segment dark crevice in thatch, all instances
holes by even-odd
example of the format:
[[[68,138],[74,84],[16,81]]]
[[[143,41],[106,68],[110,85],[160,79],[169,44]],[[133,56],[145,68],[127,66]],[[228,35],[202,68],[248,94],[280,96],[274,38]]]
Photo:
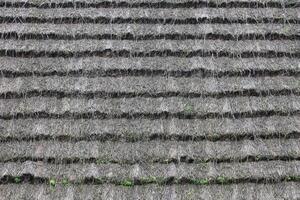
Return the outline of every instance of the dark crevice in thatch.
[[[218,57],[241,58],[256,58],[254,57],[273,58],[285,57],[290,58],[300,58],[300,52],[287,52],[267,51],[263,52],[257,51],[232,52],[224,51],[208,51],[204,49],[193,51],[173,51],[169,49],[164,50],[160,51],[138,52],[134,52],[127,50],[123,50],[115,51],[111,49],[91,51],[78,51],[74,52],[68,51],[32,51],[34,50],[26,51],[17,51],[13,49],[0,49],[0,56],[3,57],[7,56],[10,57],[22,57],[26,58],[47,57],[62,57],[66,58],[81,57],[92,57],[96,56],[101,57],[122,57],[126,58],[135,57],[181,57],[185,58],[198,57]]]
[[[84,39],[107,40],[155,40],[159,39],[174,40],[200,39],[215,40],[266,40],[300,40],[300,35],[295,34],[291,35],[282,34],[276,33],[267,33],[265,34],[253,33],[237,35],[212,33],[195,35],[191,34],[181,34],[175,33],[171,34],[163,34],[153,35],[155,34],[136,35],[129,33],[124,33],[119,35],[113,34],[79,34],[73,35],[50,33],[26,33],[8,32],[0,33],[0,39],[12,39],[25,40],[29,39],[42,40],[49,40],[47,39],[56,40],[79,40]]]
[[[126,1],[120,2],[110,1],[106,1],[89,3],[82,1],[67,2],[57,3],[40,3],[18,2],[13,2],[5,1],[0,2],[0,7],[13,8],[39,8],[43,9],[56,8],[148,8],[146,9],[153,8],[166,8],[170,9],[183,8],[288,8],[299,7],[299,4],[296,2],[287,3],[289,2],[278,2],[270,1],[266,2],[254,1],[246,2],[248,1],[241,1],[235,0],[227,2],[199,1],[191,1],[175,3],[171,2],[166,2],[162,0],[161,2],[149,2],[145,1],[140,3],[136,2],[131,3]]]
[[[246,183],[265,184],[273,184],[283,182],[298,182],[300,181],[299,177],[295,176],[281,176],[274,178],[267,178],[263,177],[259,178],[241,178],[219,177],[212,179],[204,178],[206,177],[193,179],[191,178],[176,178],[171,176],[169,177],[150,177],[140,178],[131,179],[133,178],[122,179],[102,177],[98,178],[94,177],[87,177],[81,180],[74,181],[70,181],[66,179],[67,184],[86,185],[93,185],[108,184],[123,185],[121,186],[131,187],[135,185],[146,185],[150,184],[167,185],[172,185],[177,184],[184,185],[182,184],[204,185],[221,184],[219,185],[238,184]],[[57,180],[44,177],[37,177],[31,174],[23,174],[20,176],[14,176],[6,175],[0,178],[0,184],[21,184],[25,183],[34,184],[48,184],[54,188],[57,184],[66,184],[63,182],[56,182]]]
[[[186,156],[182,156],[178,158],[155,158],[155,157],[147,159],[139,160],[136,159],[132,160],[110,160],[102,158],[97,158],[93,157],[87,158],[72,157],[68,158],[43,157],[17,157],[4,159],[0,159],[0,163],[5,163],[12,162],[23,163],[28,161],[37,162],[42,162],[48,164],[60,164],[64,165],[81,164],[95,164],[99,165],[104,164],[111,164],[130,165],[150,163],[151,164],[168,164],[175,163],[173,164],[184,163],[190,164],[219,163],[231,163],[254,162],[278,161],[300,161],[300,157],[294,156],[274,156],[268,155],[270,156],[255,156],[237,157],[211,158],[195,159],[192,157]]]
[[[213,77],[217,78],[228,77],[266,77],[287,76],[298,77],[300,74],[300,70],[288,69],[280,69],[276,70],[266,69],[254,69],[235,71],[225,71],[211,70],[200,68],[186,71],[182,70],[177,70],[149,69],[110,69],[106,70],[100,69],[88,70],[86,71],[81,69],[77,70],[63,71],[49,71],[45,72],[35,71],[18,71],[0,70],[0,77],[12,78],[23,77],[45,77],[58,76],[62,77],[66,76],[71,77],[152,77],[156,76],[163,77],[197,77],[206,78]]]
[[[141,93],[137,92],[127,93],[129,92],[106,92],[102,91],[90,92],[86,92],[74,91],[68,92],[52,90],[45,90],[41,91],[37,90],[33,90],[25,92],[15,93],[17,92],[12,92],[0,93],[0,99],[16,99],[21,98],[42,97],[46,97],[67,98],[85,98],[89,99],[98,98],[134,98],[138,97],[151,98],[161,98],[176,97],[197,98],[201,98],[210,97],[219,99],[220,98],[234,97],[245,96],[255,96],[259,97],[274,96],[284,96],[295,95],[300,96],[300,90],[281,89],[283,90],[265,90],[247,89],[249,90],[228,91],[212,93],[195,93],[173,92],[167,92],[155,93],[145,92]]]
[[[219,135],[217,134],[204,136],[204,135],[199,136],[195,135],[171,135],[167,133],[163,134],[159,133],[160,134],[154,134],[142,136],[128,135],[125,134],[123,135],[111,133],[100,134],[98,135],[96,134],[78,137],[70,135],[64,135],[56,136],[46,135],[24,136],[16,137],[6,136],[8,137],[2,136],[0,138],[0,142],[4,143],[8,142],[23,141],[30,142],[30,141],[34,142],[39,141],[50,141],[69,142],[92,141],[100,141],[102,142],[111,141],[140,142],[161,140],[166,141],[214,141],[212,142],[221,141],[239,141],[246,140],[265,139],[263,140],[270,139],[295,139],[300,138],[300,132],[295,131],[288,133],[280,133],[276,132],[271,134],[264,135],[260,135],[252,133],[243,133],[239,134],[233,133],[225,135]]]
[[[300,24],[300,19],[272,18],[239,18],[241,19],[233,18],[234,19],[226,18],[192,18],[181,19],[169,18],[124,18],[116,17],[118,18],[98,17],[93,18],[89,17],[79,17],[47,18],[31,17],[13,16],[0,16],[0,23],[43,23],[66,24],[88,23],[109,24],[125,24],[129,23],[134,24],[205,24],[203,23],[212,24],[230,24],[234,23],[243,24],[271,23],[278,24]]]
[[[107,113],[103,113],[98,111],[92,112],[79,113],[71,112],[66,112],[62,114],[52,113],[44,112],[46,111],[27,113],[17,113],[5,115],[0,115],[0,119],[6,120],[19,119],[171,119],[175,118],[180,119],[214,119],[229,118],[234,119],[249,118],[258,117],[281,116],[292,116],[300,114],[300,110],[294,110],[289,112],[285,111],[270,110],[266,111],[260,110],[262,111],[255,111],[231,113],[232,112],[216,113],[215,112],[200,114],[189,114],[184,112],[172,113],[167,112],[153,113],[125,113],[119,114]]]

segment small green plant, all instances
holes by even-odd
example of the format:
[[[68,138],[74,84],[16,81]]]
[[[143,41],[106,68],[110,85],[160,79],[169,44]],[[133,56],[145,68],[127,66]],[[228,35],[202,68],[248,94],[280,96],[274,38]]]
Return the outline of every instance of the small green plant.
[[[217,179],[217,182],[223,184],[227,182],[227,179],[225,177],[221,176],[220,175]]]
[[[172,160],[172,159],[165,158],[167,159],[163,159],[161,162],[165,164],[167,164],[173,161]]]
[[[69,183],[68,179],[66,178],[65,177],[62,181],[62,185],[67,186]]]
[[[21,177],[18,176],[14,178],[14,182],[16,183],[20,183],[21,181]]]
[[[194,108],[193,105],[191,105],[187,104],[184,108],[184,112],[188,114],[190,114],[194,112]]]
[[[101,159],[97,159],[96,162],[96,164],[107,164],[109,162],[107,160]]]
[[[289,176],[284,179],[287,181],[300,181],[300,176]]]
[[[141,178],[141,183],[144,184],[157,183],[157,181],[158,181],[156,177],[152,176],[148,176],[150,177]]]
[[[206,178],[202,178],[204,179],[196,179],[192,180],[193,184],[200,185],[205,185],[209,184],[209,180]]]
[[[207,179],[200,179],[200,184],[203,185],[207,185],[209,182],[209,180]]]
[[[129,180],[125,180],[121,182],[121,185],[126,187],[130,187],[134,186],[134,184],[133,180],[127,179]]]
[[[287,181],[291,181],[293,179],[289,176],[284,179]]]
[[[98,178],[94,178],[93,182],[95,182],[93,183],[99,185],[105,183],[106,181],[107,180],[102,177]]]
[[[152,182],[153,183],[157,181],[157,177],[153,176],[149,176],[148,178],[149,182]]]
[[[55,187],[56,185],[56,180],[52,178],[49,180],[49,183],[51,187]]]

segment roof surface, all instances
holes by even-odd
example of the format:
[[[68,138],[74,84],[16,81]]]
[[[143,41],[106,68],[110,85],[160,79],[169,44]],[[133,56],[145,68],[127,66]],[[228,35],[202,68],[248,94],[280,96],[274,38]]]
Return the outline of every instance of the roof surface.
[[[50,200],[55,199],[78,200],[89,199],[118,200],[128,199],[197,200],[217,199],[250,200],[300,200],[300,129],[300,5],[298,0],[109,0],[0,0],[0,200]]]

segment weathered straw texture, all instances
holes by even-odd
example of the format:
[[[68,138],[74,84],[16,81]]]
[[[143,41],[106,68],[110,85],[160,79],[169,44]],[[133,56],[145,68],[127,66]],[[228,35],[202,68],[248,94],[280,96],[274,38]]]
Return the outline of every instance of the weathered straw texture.
[[[0,200],[50,200],[54,199],[79,200],[87,199],[120,200],[160,200],[230,200],[296,200],[300,199],[300,70],[299,0],[209,0],[205,1],[185,0],[38,0],[0,0]]]

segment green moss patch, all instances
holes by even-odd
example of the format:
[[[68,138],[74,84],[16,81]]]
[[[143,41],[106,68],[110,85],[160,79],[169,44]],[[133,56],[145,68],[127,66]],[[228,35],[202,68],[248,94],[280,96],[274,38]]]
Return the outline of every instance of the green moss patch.
[[[121,181],[120,185],[127,187],[133,187],[134,185],[134,181],[130,179],[126,179],[126,180]]]

